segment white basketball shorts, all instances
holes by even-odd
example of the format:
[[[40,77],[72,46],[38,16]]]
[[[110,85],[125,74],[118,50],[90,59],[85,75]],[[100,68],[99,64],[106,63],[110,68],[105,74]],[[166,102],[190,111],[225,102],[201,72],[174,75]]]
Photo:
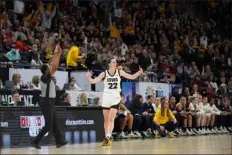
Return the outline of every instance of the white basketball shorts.
[[[102,103],[102,107],[105,108],[113,108],[118,105],[119,105],[119,104],[121,100],[120,92],[104,92],[103,94]]]

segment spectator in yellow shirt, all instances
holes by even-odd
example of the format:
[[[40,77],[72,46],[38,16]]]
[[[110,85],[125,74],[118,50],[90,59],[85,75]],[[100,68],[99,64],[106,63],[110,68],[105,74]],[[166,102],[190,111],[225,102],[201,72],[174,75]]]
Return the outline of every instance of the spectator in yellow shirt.
[[[125,29],[126,33],[131,35],[135,35],[135,23],[136,19],[136,15],[135,13],[133,20],[134,21],[129,21],[129,23],[126,27]]]
[[[168,136],[171,138],[175,137],[174,136],[173,132],[176,128],[177,126],[177,122],[175,117],[169,108],[169,103],[167,98],[166,97],[162,97],[161,100],[161,108],[156,111],[155,115],[153,120],[157,127],[157,128],[159,135],[160,136],[165,137],[167,134],[166,135],[166,130],[168,131]]]
[[[116,24],[113,22],[112,24],[111,13],[109,16],[110,28],[109,26],[110,32],[110,37],[114,38],[118,38],[120,35],[120,33],[117,27],[116,28]]]
[[[82,47],[72,46],[69,51],[67,55],[66,64],[66,66],[71,67],[69,68],[75,69],[78,65],[77,66],[78,61],[79,61],[84,57],[82,56],[81,55],[82,52],[83,54],[84,50]]]

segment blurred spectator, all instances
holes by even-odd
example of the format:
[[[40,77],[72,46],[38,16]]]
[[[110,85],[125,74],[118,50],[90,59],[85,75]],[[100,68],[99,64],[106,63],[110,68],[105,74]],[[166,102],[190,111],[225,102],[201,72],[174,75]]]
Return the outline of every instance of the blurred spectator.
[[[28,85],[24,83],[22,79],[21,80],[21,75],[17,73],[14,73],[12,77],[12,81],[14,85],[14,87],[15,89],[28,88]]]
[[[190,94],[189,87],[185,87],[182,95],[183,96],[187,97],[186,98],[190,97]]]
[[[40,80],[39,76],[35,76],[37,75],[33,76],[32,81],[32,85],[31,83],[32,89],[38,90],[41,90]]]
[[[46,11],[45,13],[44,6],[42,6],[41,10],[42,24],[43,28],[48,29],[50,29],[51,28],[52,20],[55,16],[56,14],[56,6],[54,6],[54,8],[52,12],[51,12]]]
[[[64,93],[60,98],[61,100],[58,105],[59,106],[71,106],[71,102],[70,104],[71,101],[71,98],[69,94],[68,93]]]
[[[155,113],[161,106],[161,104],[160,97],[159,99],[158,97],[154,99],[154,107],[153,105],[154,108]]]
[[[75,46],[72,46],[69,51],[67,56],[67,60],[66,65],[72,69],[76,69],[78,61],[79,61],[84,57],[80,55],[83,53],[83,48]]]
[[[82,91],[82,89],[78,86],[75,78],[73,77],[72,77],[69,82],[68,84],[65,84],[64,89],[69,90],[73,90]]]
[[[12,100],[9,104],[9,105],[14,106],[24,106],[25,104],[25,103],[20,101],[20,95],[18,91],[17,90],[13,90],[12,93]]]
[[[206,91],[207,91],[208,94],[211,94],[218,90],[218,88],[217,84],[214,79],[214,76],[212,75],[211,74],[206,82],[205,82],[208,87]]]
[[[16,49],[11,49],[6,55],[6,56],[9,60],[10,61],[14,61],[14,62],[22,60],[21,59],[21,57],[19,53]]]
[[[99,97],[95,97],[93,100],[93,102],[92,106],[100,106],[100,102],[99,104],[100,98]]]
[[[89,104],[88,98],[86,93],[81,93],[79,97],[79,100],[77,105],[82,106],[88,106]]]
[[[40,54],[35,53],[32,55],[31,66],[37,66],[35,67],[40,66],[44,63],[40,60],[39,55]]]

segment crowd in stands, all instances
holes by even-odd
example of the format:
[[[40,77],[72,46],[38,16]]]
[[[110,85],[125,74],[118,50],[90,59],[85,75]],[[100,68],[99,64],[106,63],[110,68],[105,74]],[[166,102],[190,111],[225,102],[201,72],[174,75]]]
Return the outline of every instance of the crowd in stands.
[[[232,80],[232,62],[231,19],[230,12],[231,1],[218,1],[190,2],[196,8],[202,8],[207,16],[206,20],[192,12],[187,11],[185,1],[162,1],[156,0],[132,1],[128,0],[110,1],[78,1],[72,0],[54,1],[44,0],[22,1],[17,0],[13,1],[0,1],[0,67],[16,67],[20,64],[26,68],[37,68],[44,63],[48,63],[52,57],[55,44],[62,39],[63,54],[61,60],[60,66],[62,70],[101,70],[106,68],[108,57],[115,57],[123,70],[130,73],[135,73],[140,66],[146,71],[137,81],[159,82],[173,84],[184,84],[183,94],[179,94],[178,89],[174,88],[170,99],[169,108],[174,115],[178,123],[176,134],[184,135],[227,132],[231,130],[231,124],[227,123],[231,120]],[[127,113],[120,127],[120,136],[125,138],[124,129],[128,123],[128,136],[141,135],[149,136],[153,131],[157,131],[153,121],[154,114],[162,103],[160,98],[148,97],[146,103],[142,104],[142,97],[137,95],[132,102],[120,107],[119,117]],[[34,76],[31,83],[23,83],[19,73],[12,78],[14,88],[23,89],[27,88],[40,89],[39,76]],[[69,83],[63,88],[69,90],[83,90],[76,83],[75,78],[70,78]],[[5,82],[1,87],[6,86]],[[57,86],[57,90],[62,89]]]

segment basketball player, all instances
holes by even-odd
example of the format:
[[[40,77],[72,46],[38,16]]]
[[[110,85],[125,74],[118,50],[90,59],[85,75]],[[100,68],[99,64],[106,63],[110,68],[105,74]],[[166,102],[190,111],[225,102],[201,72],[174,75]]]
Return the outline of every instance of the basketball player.
[[[103,109],[104,121],[105,137],[102,146],[107,146],[111,145],[111,140],[110,140],[114,126],[114,120],[116,116],[116,114],[119,108],[119,104],[121,99],[120,94],[121,89],[120,84],[121,79],[120,76],[124,77],[131,80],[135,79],[140,75],[144,72],[143,71],[140,67],[138,72],[132,75],[127,73],[122,70],[120,70],[116,69],[117,65],[116,59],[112,58],[108,60],[109,69],[104,72],[103,72],[97,77],[93,79],[92,76],[92,72],[90,71],[91,72],[88,71],[86,77],[87,75],[88,81],[92,84],[94,84],[100,82],[104,77],[104,89],[102,105]]]
[[[42,139],[47,132],[52,133],[54,134],[56,143],[56,147],[59,148],[67,144],[67,143],[62,137],[59,129],[58,129],[56,113],[55,107],[56,93],[55,85],[52,79],[59,65],[59,62],[62,51],[61,47],[57,44],[56,46],[52,60],[50,65],[46,64],[41,65],[41,70],[42,74],[40,84],[41,82],[41,96],[40,107],[45,120],[45,125],[41,130],[37,136],[31,143],[32,147],[36,148],[37,149],[42,149],[39,145],[40,140]]]

